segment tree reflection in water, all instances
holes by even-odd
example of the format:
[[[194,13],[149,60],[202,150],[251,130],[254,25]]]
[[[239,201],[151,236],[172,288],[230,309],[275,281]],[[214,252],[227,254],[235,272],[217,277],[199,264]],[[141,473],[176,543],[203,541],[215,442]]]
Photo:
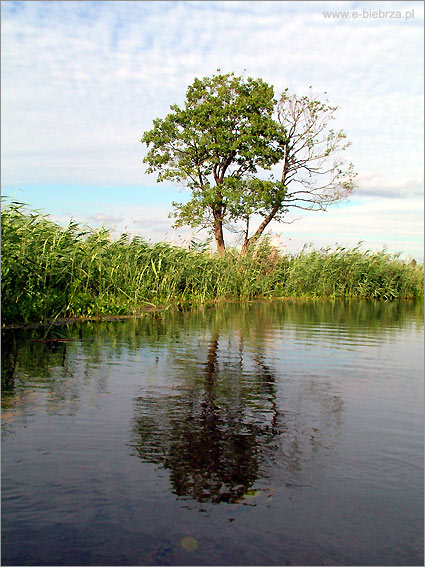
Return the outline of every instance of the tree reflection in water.
[[[271,478],[277,483],[310,483],[312,469],[316,472],[328,462],[327,457],[336,441],[342,417],[343,403],[333,378],[327,379],[327,365],[319,369],[313,356],[321,357],[321,345],[337,355],[352,345],[357,349],[364,339],[382,342],[402,332],[408,326],[423,324],[422,304],[373,304],[365,302],[293,302],[227,304],[212,309],[200,308],[182,312],[171,310],[163,314],[121,321],[83,323],[50,329],[47,337],[67,339],[71,342],[48,343],[38,342],[46,330],[26,330],[5,332],[2,342],[2,400],[4,433],[12,432],[15,419],[30,415],[35,405],[49,415],[62,411],[75,417],[85,404],[96,405],[100,396],[109,396],[109,383],[122,383],[126,372],[137,372],[143,385],[138,382],[133,416],[121,416],[124,422],[130,418],[133,451],[144,461],[161,465],[169,471],[173,489],[179,497],[212,502],[235,502],[262,479]],[[153,376],[156,372],[160,385],[154,386]],[[339,349],[342,335],[345,349]],[[302,359],[310,348],[310,358]]]
[[[259,447],[269,445],[275,434],[269,424],[246,419],[246,398],[241,387],[234,391],[230,399],[218,380],[219,333],[213,330],[210,339],[206,363],[201,367],[203,387],[196,385],[182,389],[175,395],[154,398],[143,396],[136,399],[136,417],[134,421],[135,447],[142,460],[161,464],[170,471],[170,480],[177,496],[188,496],[200,502],[209,501],[216,503],[223,501],[234,502],[240,498],[256,480],[261,457]]]
[[[203,361],[196,351],[187,354],[187,366],[173,360],[168,367],[180,369],[172,393],[159,390],[145,391],[135,399],[132,446],[142,461],[158,464],[169,471],[173,491],[178,497],[213,503],[241,501],[257,481],[272,475],[276,465],[284,465],[287,485],[300,469],[302,459],[308,451],[314,461],[320,442],[315,439],[314,432],[319,433],[319,428],[310,428],[307,436],[295,418],[313,403],[322,407],[324,401],[329,404],[325,409],[327,429],[337,427],[342,410],[342,399],[316,390],[311,397],[307,394],[300,408],[300,390],[295,397],[290,395],[293,412],[279,411],[277,391],[277,372],[266,361],[264,329],[257,335],[258,342],[253,346],[252,340],[245,350],[243,334],[239,329],[238,346],[234,345],[235,337],[227,334],[221,336],[213,327]],[[328,442],[332,436],[326,431]],[[189,344],[186,351],[192,350]]]

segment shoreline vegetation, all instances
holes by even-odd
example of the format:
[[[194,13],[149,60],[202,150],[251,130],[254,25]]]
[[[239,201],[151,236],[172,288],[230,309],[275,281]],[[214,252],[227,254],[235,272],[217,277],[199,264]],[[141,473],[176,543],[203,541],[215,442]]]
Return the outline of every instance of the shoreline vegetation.
[[[92,229],[71,221],[65,228],[60,226],[38,211],[27,211],[25,204],[12,202],[3,208],[1,216],[2,254],[2,326],[6,327],[81,318],[120,317],[140,314],[147,311],[160,311],[170,306],[213,303],[218,300],[306,298],[397,300],[424,297],[424,267],[413,260],[409,262],[385,251],[374,252],[361,250],[360,245],[351,249],[341,247],[316,250],[307,247],[295,255],[280,253],[265,236],[246,256],[230,248],[222,258],[197,243],[190,251],[164,242],[152,244],[137,236],[131,238],[125,233],[115,241],[107,228]]]

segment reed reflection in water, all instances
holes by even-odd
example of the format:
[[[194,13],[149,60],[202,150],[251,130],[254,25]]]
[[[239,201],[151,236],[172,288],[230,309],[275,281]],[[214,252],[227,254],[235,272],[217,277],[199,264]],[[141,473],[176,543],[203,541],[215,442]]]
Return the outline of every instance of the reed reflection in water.
[[[411,565],[423,562],[423,304],[413,303],[291,301],[269,303],[231,304],[120,321],[78,323],[66,326],[4,333],[2,355],[2,452],[3,560],[10,565],[213,565],[327,565]]]

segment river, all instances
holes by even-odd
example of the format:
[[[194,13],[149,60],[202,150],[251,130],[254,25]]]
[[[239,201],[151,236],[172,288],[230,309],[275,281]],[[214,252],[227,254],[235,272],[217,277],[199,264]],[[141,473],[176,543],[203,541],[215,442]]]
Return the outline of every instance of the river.
[[[44,329],[4,331],[2,358],[2,565],[423,565],[424,459],[423,302],[289,301],[233,303],[106,322],[81,322]]]

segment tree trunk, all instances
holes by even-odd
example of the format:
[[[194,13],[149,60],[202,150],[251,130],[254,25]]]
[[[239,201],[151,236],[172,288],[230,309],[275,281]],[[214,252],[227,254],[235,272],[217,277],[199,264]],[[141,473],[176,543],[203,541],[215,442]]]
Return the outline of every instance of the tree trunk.
[[[241,255],[246,255],[247,252],[250,245],[253,242],[257,241],[264,231],[267,226],[273,219],[280,207],[275,206],[269,214],[263,221],[258,228],[254,234],[249,239],[246,234],[242,247],[241,251]]]
[[[243,244],[242,243],[241,254],[243,256],[245,256],[247,252],[251,239],[245,237]]]
[[[223,230],[222,221],[214,215],[215,216],[214,221],[214,233],[217,249],[218,252],[221,257],[225,255],[225,246],[223,234]]]

